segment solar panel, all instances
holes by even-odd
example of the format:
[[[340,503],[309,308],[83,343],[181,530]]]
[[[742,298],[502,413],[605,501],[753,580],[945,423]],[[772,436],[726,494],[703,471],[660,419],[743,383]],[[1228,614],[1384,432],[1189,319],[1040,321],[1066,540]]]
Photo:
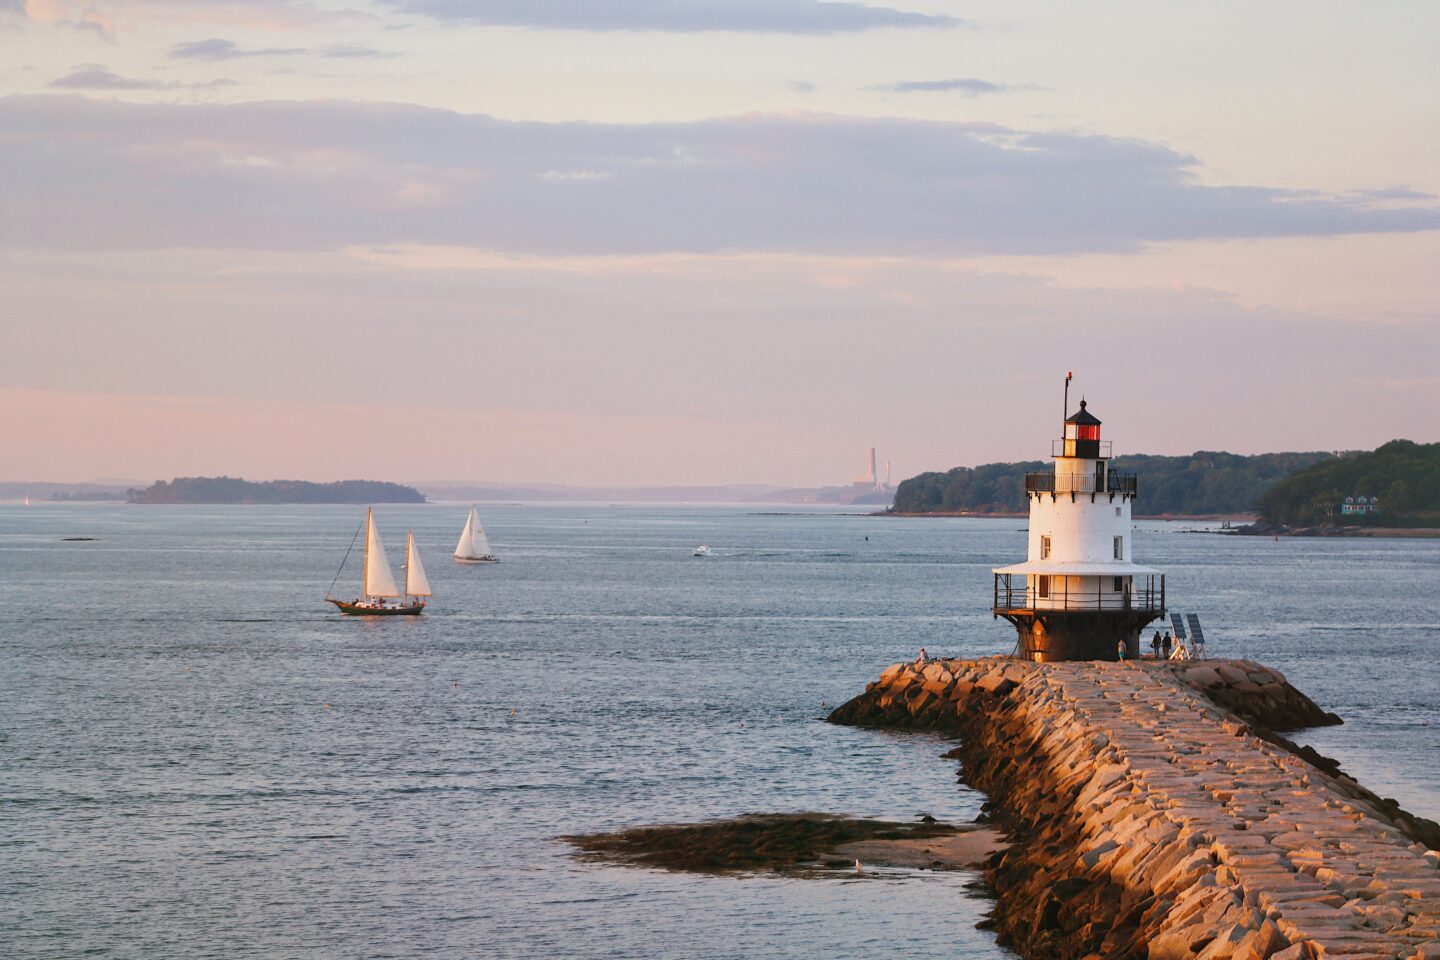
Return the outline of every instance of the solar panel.
[[[1197,614],[1187,614],[1187,618],[1193,640],[1193,642],[1200,644],[1206,643]]]
[[[1173,631],[1174,637],[1178,640],[1182,640],[1186,638],[1186,630],[1180,613],[1171,613],[1170,616],[1173,626]]]

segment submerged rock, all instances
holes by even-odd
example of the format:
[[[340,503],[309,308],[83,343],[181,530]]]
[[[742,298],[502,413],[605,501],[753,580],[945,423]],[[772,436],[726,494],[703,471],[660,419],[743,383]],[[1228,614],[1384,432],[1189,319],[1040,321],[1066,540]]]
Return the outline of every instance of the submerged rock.
[[[602,859],[631,864],[706,872],[776,870],[816,864],[843,845],[872,840],[911,841],[957,834],[956,826],[935,822],[906,823],[852,818],[816,813],[757,814],[693,824],[646,826],[618,832],[561,837],[586,853]]]

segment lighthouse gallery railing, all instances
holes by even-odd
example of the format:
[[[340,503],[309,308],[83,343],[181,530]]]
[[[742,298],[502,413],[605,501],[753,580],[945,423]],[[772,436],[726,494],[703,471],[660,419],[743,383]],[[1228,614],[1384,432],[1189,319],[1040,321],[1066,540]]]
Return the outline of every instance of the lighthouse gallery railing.
[[[1058,475],[1052,471],[1025,474],[1025,488],[1027,493],[1115,493],[1133,496],[1137,493],[1137,475],[1116,473],[1107,471],[1103,478],[1097,478],[1093,473],[1063,473]]]
[[[1136,580],[1120,591],[1069,589],[1067,577],[1056,576],[1043,590],[1022,574],[994,574],[994,611],[1043,610],[1080,611],[1117,611],[1130,610],[1160,613],[1165,610],[1165,578],[1163,574],[1146,576],[1143,580]]]

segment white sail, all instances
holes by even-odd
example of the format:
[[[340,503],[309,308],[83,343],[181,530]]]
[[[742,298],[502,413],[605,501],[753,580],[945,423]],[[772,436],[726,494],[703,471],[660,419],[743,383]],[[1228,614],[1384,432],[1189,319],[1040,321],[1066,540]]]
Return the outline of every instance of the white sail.
[[[473,507],[463,528],[454,556],[461,559],[472,559],[476,558],[472,533],[472,528],[476,522],[476,513]]]
[[[367,512],[367,532],[364,592],[367,596],[380,597],[399,597],[400,592],[385,554],[383,545],[371,512]]]
[[[476,517],[473,522],[472,538],[476,557],[489,558],[493,556],[493,552],[482,524]]]
[[[464,527],[454,555],[457,559],[466,560],[493,559],[492,550],[483,527],[478,518],[476,510],[472,508]]]
[[[411,534],[407,539],[406,582],[406,594],[410,596],[432,596],[431,587],[422,564],[419,551]]]

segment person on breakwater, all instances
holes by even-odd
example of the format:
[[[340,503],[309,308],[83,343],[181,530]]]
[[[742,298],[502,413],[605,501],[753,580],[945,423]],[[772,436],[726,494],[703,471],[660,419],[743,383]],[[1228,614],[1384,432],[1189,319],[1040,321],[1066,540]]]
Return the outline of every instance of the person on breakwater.
[[[1168,660],[1171,656],[1173,642],[1170,633],[1167,631],[1161,640],[1161,649],[1164,659]]]
[[[1125,640],[1123,639],[1117,641],[1117,654],[1118,660],[1123,661],[1126,659],[1127,648]]]
[[[1152,654],[1156,659],[1160,659],[1160,654],[1162,642],[1160,631],[1156,630],[1152,638],[1151,644],[1152,648]]]

